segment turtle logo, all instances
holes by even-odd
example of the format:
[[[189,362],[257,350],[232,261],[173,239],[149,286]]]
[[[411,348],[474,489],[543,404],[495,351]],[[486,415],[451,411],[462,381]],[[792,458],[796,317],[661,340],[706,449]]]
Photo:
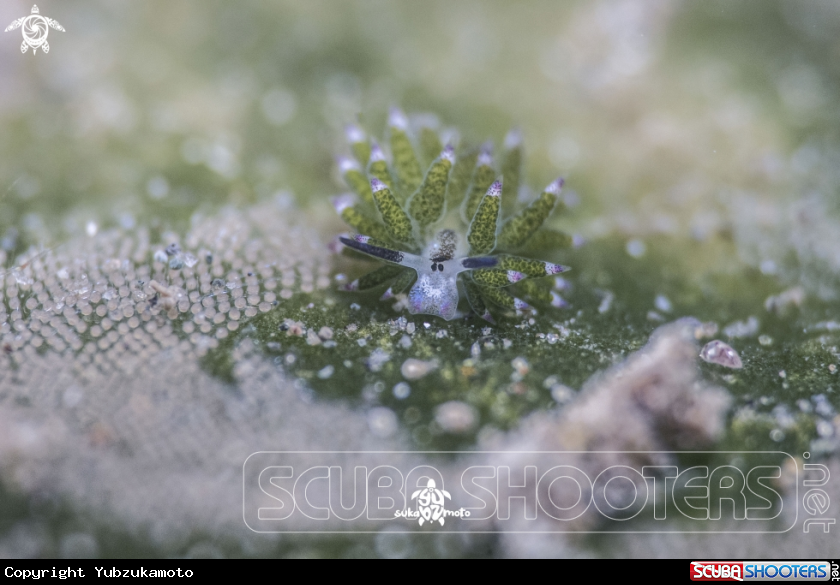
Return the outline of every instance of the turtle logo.
[[[4,32],[8,32],[16,29],[22,27],[23,42],[21,46],[21,52],[25,53],[30,46],[33,50],[33,56],[40,47],[44,53],[49,53],[49,45],[47,41],[48,31],[50,27],[65,33],[65,29],[55,20],[40,15],[37,5],[33,5],[30,16],[20,18],[14,21],[6,28]]]
[[[411,497],[412,500],[418,499],[418,511],[420,515],[418,520],[420,527],[427,521],[431,523],[439,522],[442,527],[445,521],[445,515],[444,498],[451,499],[451,495],[447,491],[437,489],[435,481],[428,478],[427,487],[414,492]]]

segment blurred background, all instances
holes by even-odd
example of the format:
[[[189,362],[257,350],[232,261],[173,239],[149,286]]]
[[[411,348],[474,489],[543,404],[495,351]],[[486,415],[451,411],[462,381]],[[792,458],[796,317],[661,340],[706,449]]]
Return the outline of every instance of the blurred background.
[[[304,204],[315,204],[334,191],[332,155],[340,148],[343,125],[359,117],[376,132],[381,131],[388,106],[399,104],[408,111],[432,111],[473,139],[499,138],[514,124],[526,135],[531,182],[541,183],[561,171],[580,194],[585,211],[593,214],[623,208],[638,216],[640,202],[662,216],[686,202],[714,210],[725,191],[751,189],[769,198],[791,190],[779,186],[787,160],[798,151],[800,168],[835,140],[837,112],[830,105],[837,89],[836,9],[832,2],[791,3],[725,2],[695,3],[665,2],[569,3],[317,2],[191,3],[68,2],[40,6],[68,30],[51,32],[52,53],[19,55],[20,32],[4,32],[0,92],[2,123],[3,230],[44,224],[53,240],[90,217],[108,224],[124,213],[176,224],[201,206],[249,202],[287,188]],[[31,12],[29,3],[9,1],[2,8],[4,23]]]
[[[731,326],[729,338],[748,366],[740,373],[704,366],[702,375],[734,395],[723,441],[738,448],[810,449],[833,461],[838,438],[836,378],[840,261],[840,5],[831,0],[813,1],[430,1],[280,1],[274,2],[45,0],[38,8],[67,30],[49,32],[50,53],[20,54],[21,30],[0,33],[0,257],[8,274],[39,254],[62,253],[65,264],[92,252],[80,242],[108,232],[116,249],[124,237],[146,238],[151,253],[170,238],[188,241],[205,222],[263,214],[268,204],[282,221],[276,232],[304,226],[315,252],[276,246],[276,254],[306,266],[314,277],[291,276],[290,297],[301,306],[329,298],[336,322],[349,323],[347,303],[312,283],[346,270],[326,254],[326,243],[343,229],[328,200],[341,191],[334,157],[345,152],[343,128],[356,121],[381,137],[389,107],[397,104],[409,112],[432,112],[472,142],[501,139],[516,126],[524,135],[527,183],[535,189],[563,174],[568,212],[552,220],[587,244],[556,259],[573,266],[571,300],[586,338],[558,372],[548,366],[556,357],[526,353],[537,398],[517,406],[497,406],[494,398],[458,396],[458,385],[408,406],[383,403],[406,430],[408,448],[474,445],[485,422],[503,430],[516,425],[522,415],[553,406],[549,374],[576,390],[593,374],[639,348],[659,324],[682,315]],[[543,554],[549,549],[481,540],[450,549],[426,542],[325,540],[253,542],[199,512],[166,525],[154,520],[167,512],[151,503],[167,495],[151,491],[142,510],[124,514],[109,501],[118,483],[91,500],[82,495],[90,487],[31,454],[11,434],[0,441],[0,554],[9,556],[216,555],[250,556],[284,554],[387,556]],[[312,421],[348,418],[348,433],[371,426],[364,384],[394,386],[400,372],[361,368],[349,395],[312,372],[324,372],[329,359],[298,352],[298,362],[279,349],[283,385],[307,380],[324,403]],[[7,375],[0,384],[0,415],[17,422],[63,420],[70,434],[43,439],[65,444],[77,425],[90,440],[91,424],[65,418],[66,388],[22,411],[19,394],[36,383]],[[424,440],[410,420],[429,421],[437,404],[463,398],[479,413],[475,432],[457,440]],[[647,555],[664,543],[578,542],[551,549],[554,554]],[[486,386],[510,384],[511,360],[524,351],[515,347],[482,370]],[[226,377],[199,360],[189,372],[229,388],[251,375],[242,370]],[[30,2],[7,0],[0,5],[0,26],[31,13]],[[170,431],[146,426],[125,439],[137,452],[147,436]],[[382,323],[397,316],[366,300],[362,307]],[[230,457],[269,448],[258,435]],[[259,225],[264,242],[275,236],[268,220]],[[72,360],[51,365],[74,377]],[[298,449],[318,442],[298,433]],[[243,337],[268,342],[259,328]],[[281,307],[279,321],[301,315]],[[41,462],[21,472],[19,460]],[[778,306],[766,300],[790,292]],[[455,357],[469,358],[469,342]],[[65,446],[71,464],[77,449]],[[123,432],[112,420],[110,434]],[[167,382],[182,385],[180,373]]]

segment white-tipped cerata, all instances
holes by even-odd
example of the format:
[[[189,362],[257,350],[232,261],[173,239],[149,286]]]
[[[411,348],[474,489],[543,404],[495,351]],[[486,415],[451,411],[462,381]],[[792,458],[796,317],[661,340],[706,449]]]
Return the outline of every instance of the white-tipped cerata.
[[[358,279],[351,282],[343,286],[339,289],[347,292],[353,292],[358,290],[359,286],[359,281]]]
[[[560,296],[560,295],[553,291],[551,291],[551,299],[552,297],[551,303],[552,307],[557,308],[563,308],[569,305],[568,304],[567,301]]]
[[[370,179],[371,188],[374,193],[381,191],[388,188],[386,184],[374,177]]]
[[[385,160],[385,156],[380,146],[375,142],[371,143],[371,148],[370,161],[371,163]]]
[[[571,269],[567,266],[545,262],[546,275],[553,275],[568,271]]]
[[[439,134],[441,142],[444,144],[449,144],[457,146],[460,142],[460,135],[457,129],[448,127],[441,130]]]
[[[560,193],[564,184],[564,178],[560,177],[554,181],[545,188],[544,192],[555,194],[555,195]]]
[[[352,170],[361,170],[360,166],[355,159],[349,157],[343,156],[337,157],[337,163],[340,171],[342,175]]]
[[[522,140],[522,136],[521,132],[518,128],[514,128],[508,132],[504,140],[504,147],[507,151],[517,147],[521,145]]]
[[[350,124],[345,127],[345,134],[347,141],[351,144],[362,142],[366,139],[366,135],[364,131],[358,126],[354,124]]]
[[[492,146],[493,147],[492,143],[485,143],[482,147],[476,162],[476,166],[493,166]]]
[[[518,298],[514,298],[514,308],[518,310],[527,310],[532,309],[530,305],[524,301]]]
[[[402,130],[406,130],[408,127],[408,119],[404,112],[399,108],[393,106],[390,110],[388,120],[389,125],[395,128]]]
[[[344,210],[353,205],[357,202],[355,195],[351,193],[345,193],[340,195],[339,195],[332,198],[331,201],[336,212],[340,215]]]

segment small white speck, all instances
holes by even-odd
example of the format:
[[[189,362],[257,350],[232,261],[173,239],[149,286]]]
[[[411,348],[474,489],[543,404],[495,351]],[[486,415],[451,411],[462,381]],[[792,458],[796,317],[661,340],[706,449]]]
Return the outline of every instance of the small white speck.
[[[158,175],[149,179],[146,186],[147,193],[152,199],[159,200],[165,198],[168,194],[170,189],[168,181],[163,177]]]
[[[520,376],[524,376],[529,373],[530,367],[526,359],[520,356],[513,359],[511,363],[512,366]]]
[[[395,434],[398,429],[398,420],[396,414],[390,409],[383,407],[376,407],[369,411],[367,417],[368,426],[372,434],[380,438],[387,438]]]
[[[833,407],[824,394],[818,394],[812,398],[815,404],[815,411],[822,416],[826,417],[830,417],[834,416],[835,412]]]
[[[822,420],[817,423],[816,427],[817,433],[820,437],[825,438],[833,436],[834,432],[834,427],[829,421]]]
[[[450,401],[438,406],[435,411],[435,420],[438,424],[445,432],[454,433],[461,433],[469,431],[475,426],[478,417],[475,409],[470,405],[460,401]]]
[[[671,312],[673,307],[671,301],[665,296],[660,294],[656,296],[654,303],[656,309],[662,312],[667,313]]]
[[[746,321],[738,321],[730,324],[723,328],[723,332],[727,337],[734,338],[739,338],[750,337],[756,334],[759,330],[760,324],[757,318],[751,315]]]
[[[324,340],[331,340],[333,337],[333,330],[329,327],[323,325],[318,332],[319,337]]]
[[[641,258],[646,252],[646,246],[644,242],[638,239],[633,239],[627,242],[625,249],[628,254],[629,255],[634,258]]]
[[[662,322],[665,320],[663,316],[659,313],[651,310],[652,311],[648,311],[647,316],[646,316],[649,321],[658,322]]]
[[[598,308],[598,313],[603,314],[609,311],[611,307],[612,303],[614,299],[614,294],[610,292],[606,292]]]
[[[552,398],[557,402],[562,404],[567,402],[572,399],[574,395],[574,391],[569,387],[559,383],[555,383],[550,387],[551,393]]]
[[[394,386],[392,391],[394,395],[397,399],[402,400],[406,398],[410,395],[411,389],[409,385],[405,382],[399,382]]]
[[[430,361],[425,361],[413,358],[409,358],[401,365],[401,372],[404,378],[411,380],[416,380],[422,378],[434,370],[438,367],[438,363],[436,360]]]
[[[713,340],[705,345],[700,352],[700,356],[704,361],[735,369],[741,368],[743,364],[737,352],[729,345],[719,340]]]
[[[376,348],[370,355],[367,361],[367,365],[372,372],[379,372],[382,368],[390,359],[390,354],[381,348]]]
[[[769,275],[773,275],[777,273],[777,267],[774,261],[770,260],[763,260],[760,265],[760,270],[762,274]]]

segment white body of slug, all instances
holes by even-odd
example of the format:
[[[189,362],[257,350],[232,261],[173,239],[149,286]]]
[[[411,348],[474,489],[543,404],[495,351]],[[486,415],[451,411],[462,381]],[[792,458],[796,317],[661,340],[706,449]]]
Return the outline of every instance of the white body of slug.
[[[411,314],[428,314],[441,317],[447,321],[455,317],[460,296],[458,290],[457,275],[464,270],[459,260],[454,257],[460,240],[455,232],[447,229],[437,233],[422,255],[421,263],[415,267],[418,278],[410,290],[408,309]]]

